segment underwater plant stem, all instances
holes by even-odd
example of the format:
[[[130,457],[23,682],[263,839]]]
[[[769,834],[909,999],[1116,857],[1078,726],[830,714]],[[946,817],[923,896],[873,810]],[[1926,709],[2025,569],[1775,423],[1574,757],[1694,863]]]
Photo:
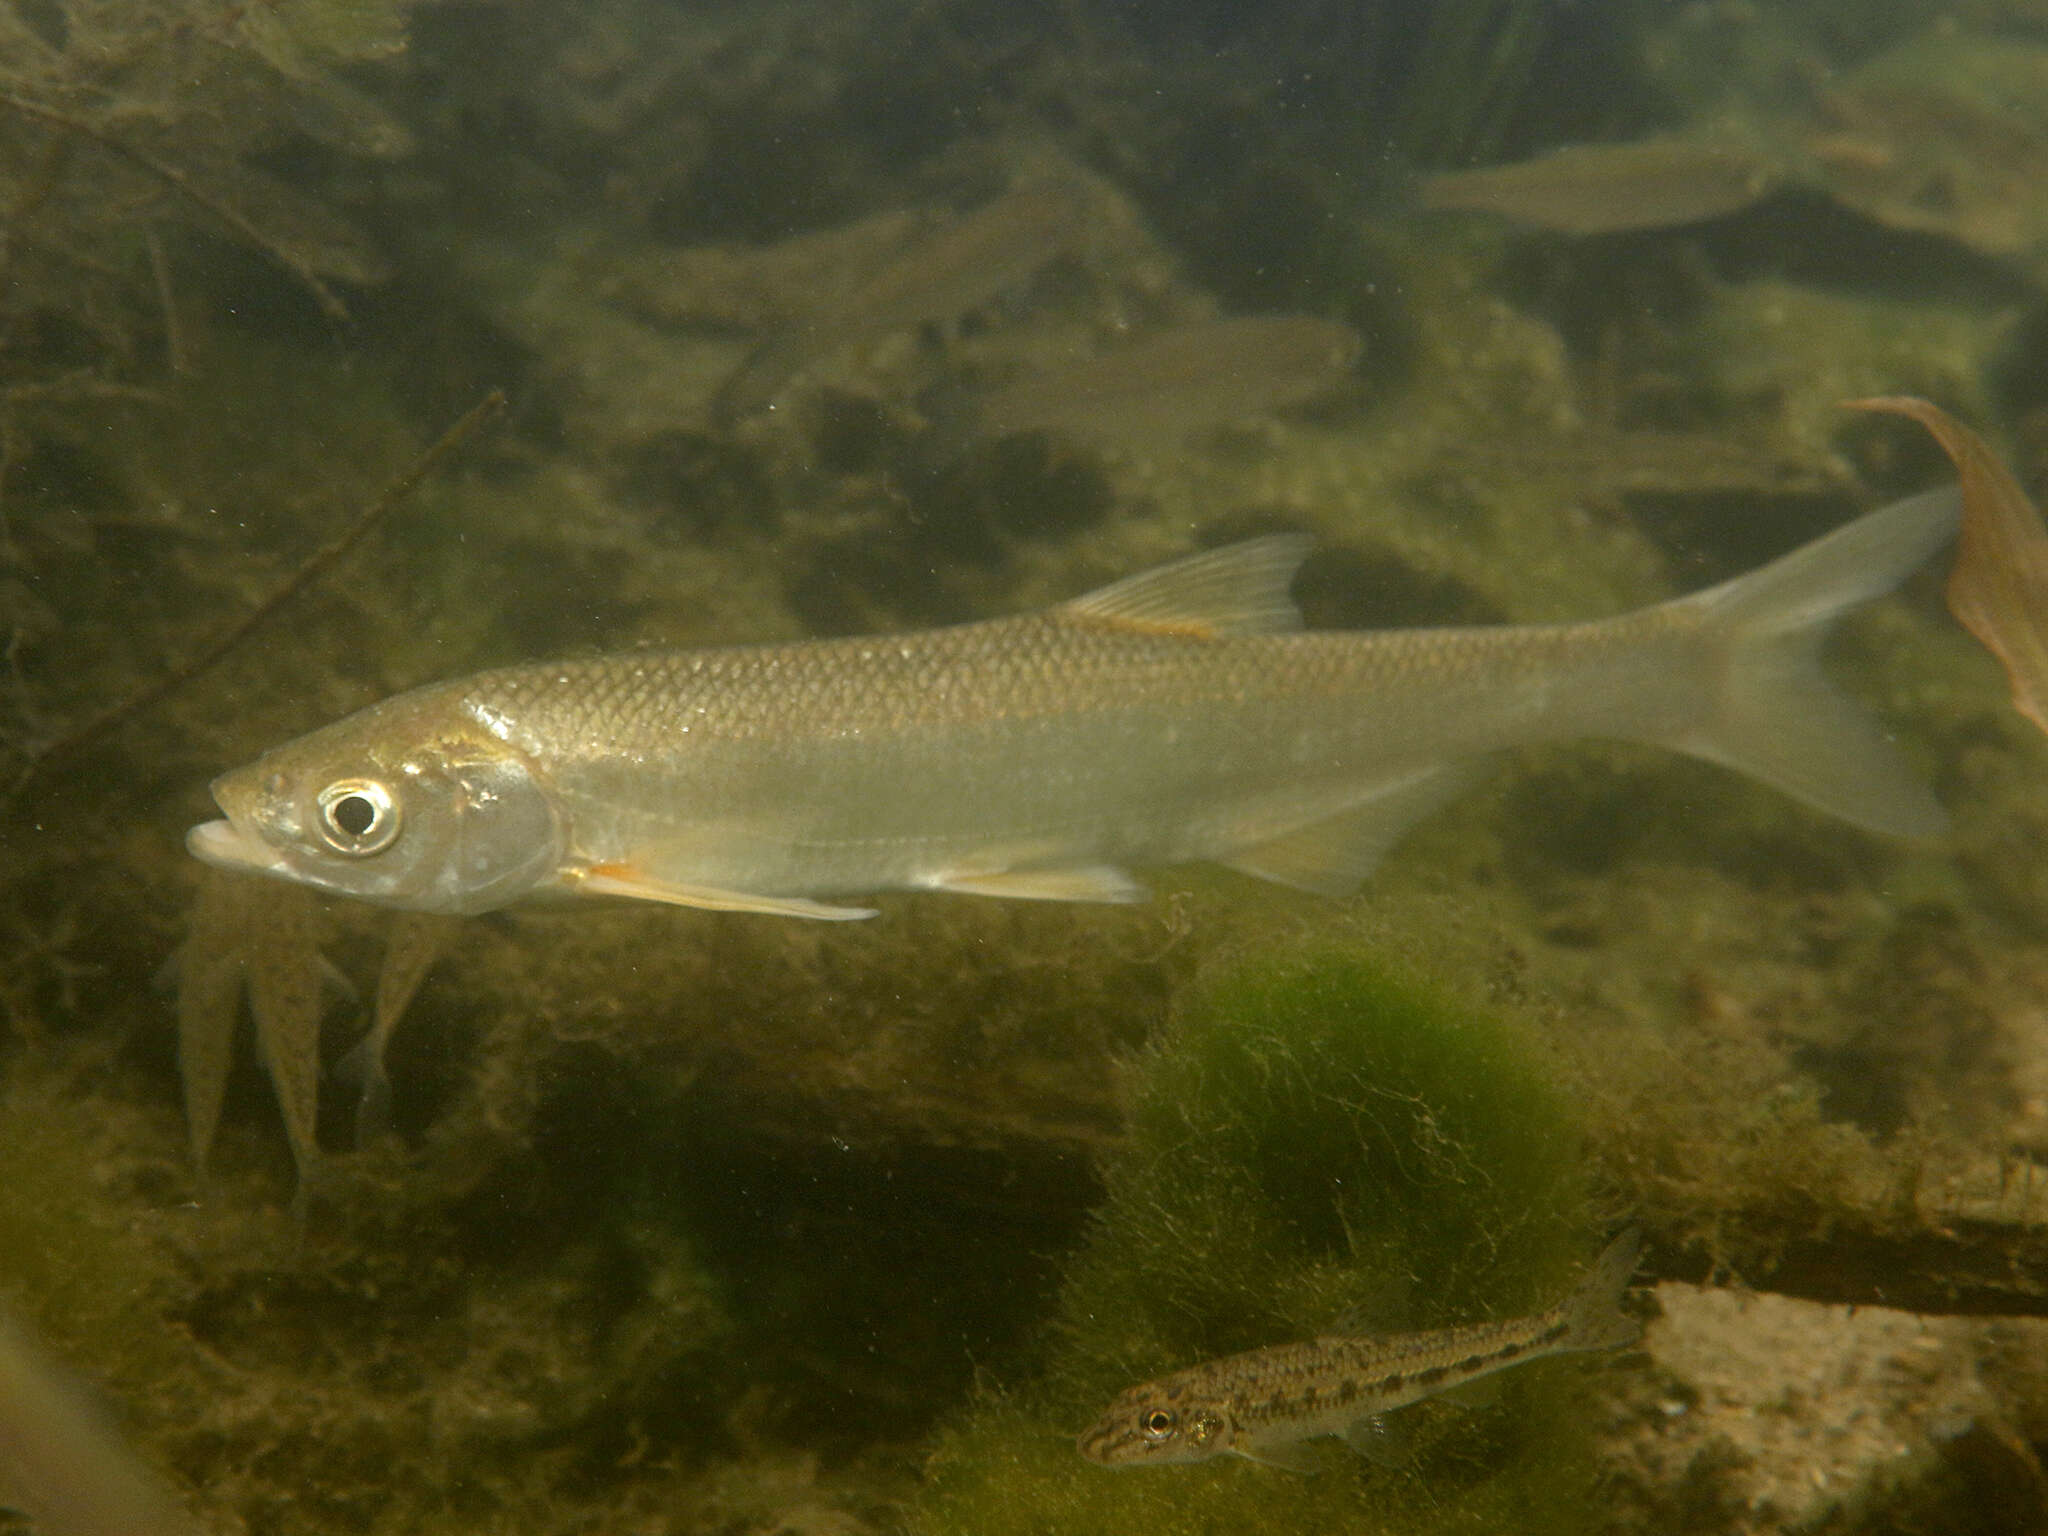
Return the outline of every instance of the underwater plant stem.
[[[477,431],[506,407],[504,391],[493,390],[459,419],[405,471],[354,517],[337,535],[306,558],[256,607],[160,678],[112,704],[33,753],[0,795],[0,810],[13,810],[25,790],[51,765],[130,718],[152,707],[220,662],[297,595],[358,546],[441,465],[463,447]]]
[[[1457,0],[1434,13],[1402,103],[1397,138],[1402,148],[1420,166],[1452,166],[1496,159],[1505,129],[1521,102],[1550,23],[1544,6],[1525,0]]]
[[[11,293],[14,264],[24,242],[24,231],[55,190],[76,140],[66,132],[53,138],[40,163],[0,223],[0,295]],[[10,342],[18,312],[10,310],[0,316],[0,351],[4,351]]]
[[[284,267],[305,286],[325,313],[339,322],[350,318],[345,304],[305,261],[260,228],[234,206],[196,183],[183,169],[117,137],[107,134],[86,120],[0,90],[0,105],[31,119],[87,139],[165,183]]]
[[[157,230],[152,226],[146,233],[146,246],[163,320],[166,367],[172,375],[183,375],[191,371],[173,288],[168,258]]]

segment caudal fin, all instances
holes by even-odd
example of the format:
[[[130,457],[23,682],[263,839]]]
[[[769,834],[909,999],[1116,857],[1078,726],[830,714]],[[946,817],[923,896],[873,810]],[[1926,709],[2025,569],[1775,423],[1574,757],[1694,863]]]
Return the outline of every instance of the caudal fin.
[[[1697,610],[1718,647],[1720,664],[1707,710],[1688,730],[1666,744],[1747,773],[1818,809],[1871,830],[1894,836],[1932,838],[1946,831],[1947,813],[1902,761],[1875,720],[1831,685],[1818,665],[1821,641],[1840,614],[1892,590],[1956,533],[1959,493],[1948,489],[1916,495],[1872,512],[1750,574],[1678,601]]]
[[[1629,1228],[1614,1239],[1560,1307],[1569,1331],[1558,1347],[1564,1350],[1596,1350],[1622,1348],[1634,1343],[1642,1331],[1637,1321],[1620,1310],[1620,1301],[1640,1261],[1642,1241],[1639,1229]]]

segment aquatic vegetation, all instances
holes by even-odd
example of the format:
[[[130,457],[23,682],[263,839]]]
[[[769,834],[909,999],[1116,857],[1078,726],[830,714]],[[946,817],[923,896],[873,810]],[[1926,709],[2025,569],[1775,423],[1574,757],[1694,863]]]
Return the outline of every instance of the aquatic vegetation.
[[[540,1530],[569,1519],[597,1528],[624,1507],[676,1502],[691,1478],[669,1458],[716,1441],[719,1415],[744,1387],[717,1283],[674,1222],[650,1210],[586,1211],[515,1239],[444,1183],[388,1160],[335,1189],[347,1203],[310,1228],[250,1198],[246,1181],[217,1203],[196,1204],[168,1193],[182,1184],[156,1109],[111,1098],[86,1074],[13,1069],[1,1080],[0,1305],[124,1408],[120,1425],[149,1464],[167,1470],[208,1531],[262,1526],[339,1535],[385,1521],[412,1531]],[[664,1442],[641,1466],[651,1433]]]
[[[1853,408],[1905,415],[1923,424],[1955,463],[1962,485],[1962,518],[1956,559],[1945,589],[1950,610],[2000,661],[2006,671],[2015,708],[2048,734],[2048,529],[2009,470],[1978,434],[1929,402],[1908,397],[1849,401]]]
[[[410,0],[291,0],[273,7],[195,0],[171,8],[132,0],[57,0],[49,4],[0,4],[0,358],[8,364],[0,401],[0,517],[9,478],[31,440],[26,423],[62,420],[81,406],[132,399],[188,369],[189,286],[201,282],[169,234],[190,227],[246,245],[274,261],[332,318],[349,313],[336,284],[374,283],[384,267],[368,240],[322,201],[258,161],[285,143],[314,142],[338,155],[390,159],[406,153],[411,138],[395,118],[335,73],[336,68],[402,49]]]
[[[2,341],[13,414],[0,597],[8,735],[33,745],[190,656],[224,611],[250,611],[427,424],[502,381],[514,421],[281,625],[69,767],[5,828],[1,1072],[89,1044],[104,1054],[60,1123],[5,1105],[0,1278],[53,1343],[133,1407],[133,1438],[230,1529],[735,1532],[892,1530],[934,1420],[941,1426],[926,1525],[997,1533],[1023,1525],[1148,1531],[1566,1526],[1588,1502],[1582,1400],[1595,1382],[1636,1382],[1621,1432],[1652,1440],[1667,1383],[1610,1361],[1539,1364],[1494,1411],[1418,1406],[1409,1466],[1363,1466],[1327,1443],[1309,1480],[1239,1463],[1111,1475],[1080,1460],[1073,1434],[1116,1388],[1227,1349],[1306,1337],[1351,1310],[1390,1327],[1512,1317],[1558,1297],[1622,1213],[1582,1195],[1594,1176],[1643,1203],[1659,1274],[1723,1269],[1793,1294],[2038,1313],[2039,998],[2038,774],[1969,640],[1901,601],[1846,627],[1830,673],[1880,706],[1989,874],[1835,827],[1717,771],[1644,751],[1544,753],[1420,831],[1362,901],[1339,906],[1194,870],[1166,874],[1158,903],[1107,910],[890,896],[890,921],[858,928],[644,908],[450,922],[333,909],[207,919],[188,947],[189,1055],[202,1108],[247,1010],[296,1101],[362,1007],[320,1006],[323,950],[375,988],[359,1118],[377,1124],[389,1045],[400,1136],[328,1163],[322,1217],[297,1231],[270,1195],[284,1158],[256,1071],[232,1072],[209,1203],[190,1205],[165,1007],[148,990],[196,873],[177,844],[216,768],[421,680],[542,656],[911,627],[1028,610],[1191,547],[1313,532],[1301,598],[1317,626],[1538,621],[1620,611],[1755,565],[1896,485],[1830,413],[1839,394],[1913,388],[1998,421],[1977,383],[2008,318],[1893,261],[1902,246],[1978,271],[1950,235],[1903,242],[1804,196],[1672,240],[1509,240],[1481,220],[1408,219],[1378,193],[1403,96],[1443,109],[1410,164],[1651,131],[1634,44],[1779,21],[1742,6],[1530,5],[1491,95],[1470,91],[1507,4],[996,6],[591,0],[573,7],[425,6],[403,69],[350,68],[427,140],[402,172],[287,123],[235,163],[349,215],[395,254],[402,282],[360,299],[340,270],[313,275],[362,322],[338,333],[292,268],[143,165],[74,132],[56,178],[150,217],[94,249],[92,305],[41,307]],[[1021,1361],[1100,1165],[1123,1167],[1109,1061],[1157,1032],[1193,968],[1278,930],[1357,934],[1497,1000],[1579,1076],[1549,1103],[1591,1162],[1544,1252],[1386,1237],[1370,1200],[1436,1177],[1448,1210],[1522,1178],[1521,1142],[1474,1141],[1450,1083],[1308,1047],[1204,1045],[1216,1080],[1292,1085],[1288,1113],[1351,1125],[1242,1172],[1235,1109],[1192,1084],[1137,1144],[1221,1185],[1208,1199],[1160,1176],[1154,1269],[1109,1268]],[[996,469],[979,523],[955,524],[908,473],[942,390],[1031,378],[1231,309],[1336,315],[1368,336],[1358,408],[1152,454],[1087,456],[1087,495],[1057,511],[1058,470]],[[923,239],[1030,176],[1040,136],[1124,181],[1099,214],[1168,232],[1065,252],[988,303],[803,356],[804,408],[721,433],[705,405],[755,340],[834,304]],[[1712,1525],[1719,1483],[1671,1463],[1622,1531]],[[1850,78],[1856,56],[1807,53],[1744,77],[1779,98]],[[1847,226],[1872,243],[1835,284],[1783,264]],[[1543,282],[1567,266],[1607,301],[1583,327],[1542,306]],[[2008,1162],[2001,1226],[1969,1204],[2002,1170],[1951,1135],[1951,1110]],[[1449,1124],[1471,1155],[1383,1171]],[[1712,244],[1735,231],[1772,278],[1744,285]],[[173,165],[176,139],[67,106]],[[176,411],[93,392],[161,384],[177,351]],[[0,107],[0,129],[57,158],[55,130]],[[234,30],[312,20],[288,0],[249,7]],[[1867,1401],[1846,1387],[1791,1421],[1803,1430]],[[974,1372],[1015,1383],[1010,1398],[961,1406]],[[1596,30],[1614,82],[1570,54]],[[1189,1045],[1190,1011],[1136,1073]],[[11,7],[48,30],[65,0]]]
[[[1450,166],[1497,154],[1517,113],[1529,105],[1527,98],[1556,17],[1540,0],[1454,0],[1427,8],[1428,19],[1415,55],[1400,73],[1405,80],[1393,103],[1397,147],[1418,163]]]
[[[1587,1251],[1597,1221],[1572,1107],[1518,1029],[1410,981],[1366,953],[1310,942],[1241,960],[1205,980],[1165,1034],[1128,1068],[1128,1141],[1107,1162],[1107,1195],[1069,1268],[1038,1382],[986,1399],[938,1442],[913,1528],[923,1532],[1344,1529],[1458,1531],[1556,1520],[1558,1529],[1587,1529],[1588,1421],[1570,1371],[1541,1370],[1512,1381],[1499,1411],[1469,1414],[1438,1405],[1411,1409],[1409,1466],[1375,1468],[1331,1449],[1317,1478],[1292,1477],[1239,1461],[1115,1474],[1082,1464],[1071,1438],[1101,1403],[1137,1379],[1239,1349],[1318,1334],[1346,1313],[1392,1327],[1424,1327],[1535,1310],[1556,1298]]]
[[[270,288],[339,322],[349,316],[345,291],[383,278],[383,257],[306,168],[397,159],[411,146],[407,128],[339,71],[401,51],[412,0],[293,0],[254,6],[223,0],[53,0],[0,5],[0,633],[10,664],[0,721],[0,755],[17,756],[59,739],[111,696],[98,673],[121,673],[126,644],[78,645],[78,614],[138,600],[123,589],[118,551],[147,548],[152,598],[206,586],[183,562],[221,553],[218,518],[166,486],[164,457],[153,463],[142,445],[188,396],[218,391],[233,368],[212,353],[220,318]],[[280,279],[218,275],[237,246],[273,266]],[[192,603],[218,603],[217,587]]]
[[[172,9],[122,0],[60,0],[50,5],[0,5],[0,109],[14,124],[0,139],[0,204],[12,213],[1,256],[12,323],[48,305],[104,308],[107,319],[130,311],[131,290],[143,287],[160,305],[161,341],[176,352],[175,288],[153,235],[138,249],[135,231],[199,220],[279,261],[331,315],[347,314],[328,281],[371,282],[381,265],[362,237],[323,206],[251,161],[289,135],[306,135],[348,154],[393,158],[409,148],[409,134],[394,118],[332,72],[336,66],[401,50],[409,0],[351,4],[305,0],[260,7],[196,0]]]

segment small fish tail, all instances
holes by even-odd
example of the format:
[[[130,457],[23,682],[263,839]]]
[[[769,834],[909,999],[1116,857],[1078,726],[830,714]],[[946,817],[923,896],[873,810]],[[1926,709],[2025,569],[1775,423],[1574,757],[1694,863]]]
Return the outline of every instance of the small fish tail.
[[[1891,747],[1877,722],[1828,683],[1818,661],[1821,643],[1840,615],[1893,589],[1954,535],[1960,505],[1951,489],[1920,494],[1877,510],[1743,577],[1679,601],[1701,613],[1719,656],[1704,714],[1673,746],[1753,776],[1812,806],[1872,831],[1902,837],[1933,838],[1946,831],[1947,814]]]
[[[1640,1325],[1620,1309],[1620,1301],[1641,1259],[1642,1241],[1640,1229],[1631,1227],[1615,1237],[1559,1308],[1569,1328],[1559,1349],[1593,1351],[1627,1347],[1640,1335]]]

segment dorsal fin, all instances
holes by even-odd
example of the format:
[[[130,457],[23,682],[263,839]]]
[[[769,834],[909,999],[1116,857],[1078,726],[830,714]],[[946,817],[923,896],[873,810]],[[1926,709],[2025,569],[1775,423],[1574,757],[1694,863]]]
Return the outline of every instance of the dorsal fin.
[[[1287,589],[1313,541],[1307,535],[1283,534],[1253,539],[1180,559],[1139,573],[1067,602],[1059,611],[1083,617],[1205,637],[1232,634],[1270,633],[1301,628],[1301,616]]]

